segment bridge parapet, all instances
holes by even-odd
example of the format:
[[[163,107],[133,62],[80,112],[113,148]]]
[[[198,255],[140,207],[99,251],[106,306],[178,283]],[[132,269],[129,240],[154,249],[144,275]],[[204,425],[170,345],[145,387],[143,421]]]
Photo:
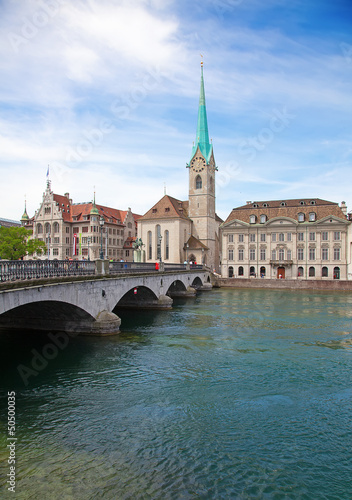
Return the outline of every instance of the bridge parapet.
[[[10,261],[0,260],[0,281],[5,282],[22,281],[49,278],[76,276],[83,276],[128,274],[157,272],[164,271],[172,272],[176,271],[195,270],[202,270],[204,266],[200,265],[162,263],[113,262],[105,260],[88,261],[70,260],[58,260],[46,261],[48,260]]]
[[[57,260],[49,261],[38,260],[24,261],[19,260],[15,261],[10,261],[0,260],[0,281],[3,282],[23,280],[33,280],[37,279],[70,276],[87,276],[95,274],[96,266],[95,262],[91,261],[73,261],[67,260],[61,261]]]

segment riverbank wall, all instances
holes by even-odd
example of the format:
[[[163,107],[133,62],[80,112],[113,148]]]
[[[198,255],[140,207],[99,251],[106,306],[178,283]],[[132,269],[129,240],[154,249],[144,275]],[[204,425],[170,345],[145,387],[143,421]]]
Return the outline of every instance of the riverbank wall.
[[[348,291],[352,292],[352,281],[342,280],[313,280],[295,279],[297,280],[281,279],[251,278],[250,279],[242,278],[217,278],[212,286],[219,287],[250,288],[260,288],[265,289],[269,288],[276,289],[296,289],[301,290],[305,289],[316,290],[325,290]]]

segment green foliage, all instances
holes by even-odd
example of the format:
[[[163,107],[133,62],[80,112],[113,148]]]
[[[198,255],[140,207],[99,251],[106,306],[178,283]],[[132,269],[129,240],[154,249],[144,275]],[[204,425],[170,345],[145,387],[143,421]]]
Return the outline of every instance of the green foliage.
[[[24,227],[0,227],[0,259],[17,260],[27,255],[31,255],[36,252],[39,254],[46,251],[45,242],[34,239],[30,239],[32,232]]]

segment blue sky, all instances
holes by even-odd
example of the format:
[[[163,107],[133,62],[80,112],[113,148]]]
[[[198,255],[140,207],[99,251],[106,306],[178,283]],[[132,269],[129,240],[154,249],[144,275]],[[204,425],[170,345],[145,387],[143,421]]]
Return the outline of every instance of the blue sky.
[[[182,0],[25,0],[21,2],[6,0],[0,2],[0,174],[1,181],[0,217],[20,219],[26,197],[29,216],[39,207],[45,187],[48,163],[54,193],[69,192],[74,202],[91,201],[95,189],[98,203],[143,214],[163,196],[165,187],[168,194],[180,199],[188,199],[188,171],[185,167],[189,160],[196,131],[200,78],[200,53],[203,57],[209,132],[219,170],[217,174],[217,212],[224,220],[233,208],[248,201],[316,197],[338,202],[345,201],[352,211],[351,169],[352,163],[352,2],[348,0],[291,0],[195,0],[191,2]]]

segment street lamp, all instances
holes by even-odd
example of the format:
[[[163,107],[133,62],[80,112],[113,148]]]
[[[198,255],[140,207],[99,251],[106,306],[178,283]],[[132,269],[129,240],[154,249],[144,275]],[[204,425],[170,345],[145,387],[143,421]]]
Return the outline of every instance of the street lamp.
[[[91,241],[91,237],[89,237],[87,238],[88,248],[88,261],[90,261],[89,246],[89,245]]]
[[[161,256],[161,246],[162,236],[160,233],[158,236],[159,253],[159,257],[160,265],[162,261]]]
[[[50,259],[50,233],[48,230],[47,237],[47,250],[48,262]]]
[[[103,252],[103,227],[105,222],[103,216],[100,216],[99,225],[100,223],[101,240],[100,257],[100,258],[102,261],[104,257]]]

